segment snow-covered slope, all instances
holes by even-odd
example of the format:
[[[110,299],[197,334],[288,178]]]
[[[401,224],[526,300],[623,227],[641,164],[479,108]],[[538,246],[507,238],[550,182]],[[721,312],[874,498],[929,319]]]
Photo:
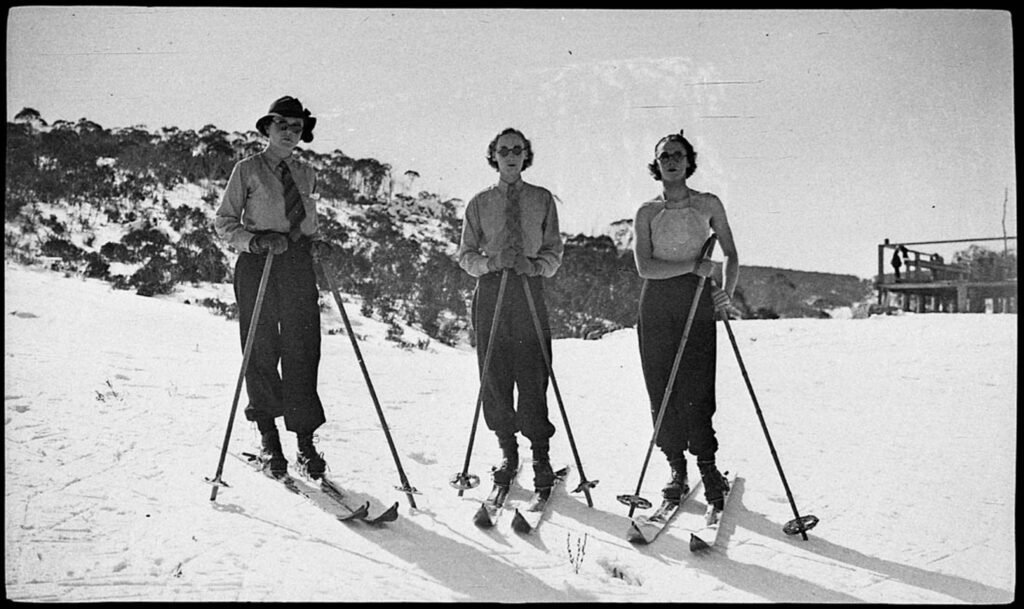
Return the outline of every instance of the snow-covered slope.
[[[487,483],[459,498],[446,480],[463,466],[478,386],[473,351],[434,345],[428,350],[402,350],[383,340],[384,327],[348,310],[408,478],[422,493],[415,511],[395,488],[399,477],[347,336],[325,335],[319,385],[329,418],[318,437],[335,479],[372,502],[372,512],[400,500],[400,519],[382,529],[338,522],[228,458],[223,477],[232,485],[211,502],[205,478],[216,470],[241,359],[237,323],[178,302],[187,295],[147,299],[108,284],[5,263],[5,581],[7,598],[25,601],[269,601],[624,601],[972,603],[1010,602],[1015,595],[1015,511],[1017,319],[1015,315],[904,315],[855,320],[733,321],[743,357],[800,511],[822,519],[808,541],[784,536],[780,527],[793,516],[723,328],[719,340],[719,463],[740,473],[721,536],[721,548],[692,555],[681,532],[670,529],[652,546],[634,547],[625,541],[626,509],[614,497],[634,490],[652,430],[633,330],[622,330],[597,341],[559,340],[553,345],[555,372],[586,474],[599,481],[591,509],[580,495],[561,496],[537,536],[524,539],[500,525],[497,532],[477,530],[469,521]],[[499,455],[493,438],[481,423],[470,469],[484,478]],[[574,463],[552,393],[553,458]],[[231,439],[232,450],[252,449],[258,436],[239,412]],[[668,470],[655,452],[642,493],[655,499]],[[323,331],[340,326],[333,304]],[[295,453],[294,435],[283,434],[286,453]]]

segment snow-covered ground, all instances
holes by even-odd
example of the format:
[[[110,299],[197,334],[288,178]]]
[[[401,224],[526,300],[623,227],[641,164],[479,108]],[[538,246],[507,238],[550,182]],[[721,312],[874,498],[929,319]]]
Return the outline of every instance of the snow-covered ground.
[[[228,457],[223,478],[231,484],[213,503],[205,480],[217,466],[241,360],[236,323],[174,298],[143,298],[102,283],[5,263],[5,581],[7,598],[24,601],[624,601],[974,603],[1010,602],[1015,597],[1015,513],[1017,317],[1013,315],[907,315],[866,319],[734,321],[732,326],[799,510],[822,519],[807,541],[781,533],[792,512],[723,327],[719,339],[719,464],[740,474],[719,543],[710,553],[692,554],[682,531],[669,529],[652,546],[634,547],[624,539],[628,511],[614,496],[634,491],[652,431],[633,330],[619,331],[598,341],[558,340],[553,346],[556,377],[587,478],[599,480],[590,509],[582,495],[561,494],[537,536],[519,537],[503,522],[495,532],[477,529],[470,521],[499,451],[481,421],[470,469],[486,481],[460,499],[447,480],[462,468],[478,389],[473,351],[433,345],[427,350],[402,350],[383,340],[384,326],[360,318],[357,306],[347,307],[409,481],[420,490],[415,511],[396,489],[398,474],[347,336],[325,334],[319,388],[329,416],[318,437],[335,479],[370,501],[372,513],[400,500],[400,519],[381,528],[339,522]],[[553,458],[574,463],[552,391]],[[668,469],[655,451],[642,494],[655,500]],[[239,413],[231,440],[232,450],[252,449],[258,435]],[[333,300],[323,330],[342,327]],[[287,454],[295,453],[294,435],[282,434]],[[229,285],[214,294],[231,303]]]

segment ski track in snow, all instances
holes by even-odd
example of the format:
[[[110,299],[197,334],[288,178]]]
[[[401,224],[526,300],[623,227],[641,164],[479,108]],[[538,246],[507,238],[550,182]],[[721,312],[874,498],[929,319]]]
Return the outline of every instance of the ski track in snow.
[[[382,527],[341,523],[228,457],[224,464],[225,487],[212,503],[206,478],[216,471],[241,360],[237,323],[168,298],[143,298],[102,283],[5,262],[5,582],[8,599],[27,601],[626,601],[976,603],[1010,602],[1015,592],[1016,315],[909,315],[853,320],[733,321],[732,328],[800,513],[822,518],[807,540],[783,535],[781,528],[793,515],[723,326],[719,332],[718,434],[720,467],[740,472],[716,548],[694,555],[682,530],[669,527],[653,545],[637,547],[626,542],[627,510],[614,495],[633,492],[652,433],[634,331],[625,329],[596,341],[558,340],[553,347],[555,373],[586,476],[599,481],[589,508],[582,494],[559,494],[537,534],[521,537],[510,531],[511,510],[493,531],[478,530],[470,518],[489,488],[487,473],[500,454],[481,418],[470,468],[485,481],[459,498],[446,480],[463,465],[478,387],[473,350],[433,344],[427,351],[406,351],[384,341],[381,326],[346,306],[409,481],[421,491],[414,511],[397,486],[397,471],[347,336],[325,334],[319,383],[328,418],[318,437],[335,479],[377,513],[399,500],[400,519]],[[549,391],[554,460],[573,464],[566,491],[580,482],[554,395]],[[656,451],[645,476],[643,495],[656,500],[668,468]],[[252,450],[259,436],[239,412],[231,435],[231,450]],[[330,296],[323,328],[341,326]],[[287,455],[295,454],[294,434],[281,433]],[[517,487],[508,504],[528,498],[528,489]],[[231,286],[211,286],[228,302]],[[686,508],[703,512],[699,495]]]

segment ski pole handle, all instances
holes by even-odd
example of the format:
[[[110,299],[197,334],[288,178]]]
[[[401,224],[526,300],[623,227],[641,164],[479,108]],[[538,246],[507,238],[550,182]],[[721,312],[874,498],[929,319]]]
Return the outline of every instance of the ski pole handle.
[[[706,241],[702,248],[700,256],[701,259],[704,260],[710,259],[714,249],[716,243],[718,238],[716,233],[712,233],[710,237]]]

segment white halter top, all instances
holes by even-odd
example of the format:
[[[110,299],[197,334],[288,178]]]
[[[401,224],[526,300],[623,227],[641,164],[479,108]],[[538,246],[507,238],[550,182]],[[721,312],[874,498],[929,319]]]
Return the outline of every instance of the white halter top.
[[[663,207],[651,221],[652,254],[654,258],[668,261],[683,262],[696,260],[700,254],[702,247],[710,234],[710,216],[693,207],[677,208]]]

